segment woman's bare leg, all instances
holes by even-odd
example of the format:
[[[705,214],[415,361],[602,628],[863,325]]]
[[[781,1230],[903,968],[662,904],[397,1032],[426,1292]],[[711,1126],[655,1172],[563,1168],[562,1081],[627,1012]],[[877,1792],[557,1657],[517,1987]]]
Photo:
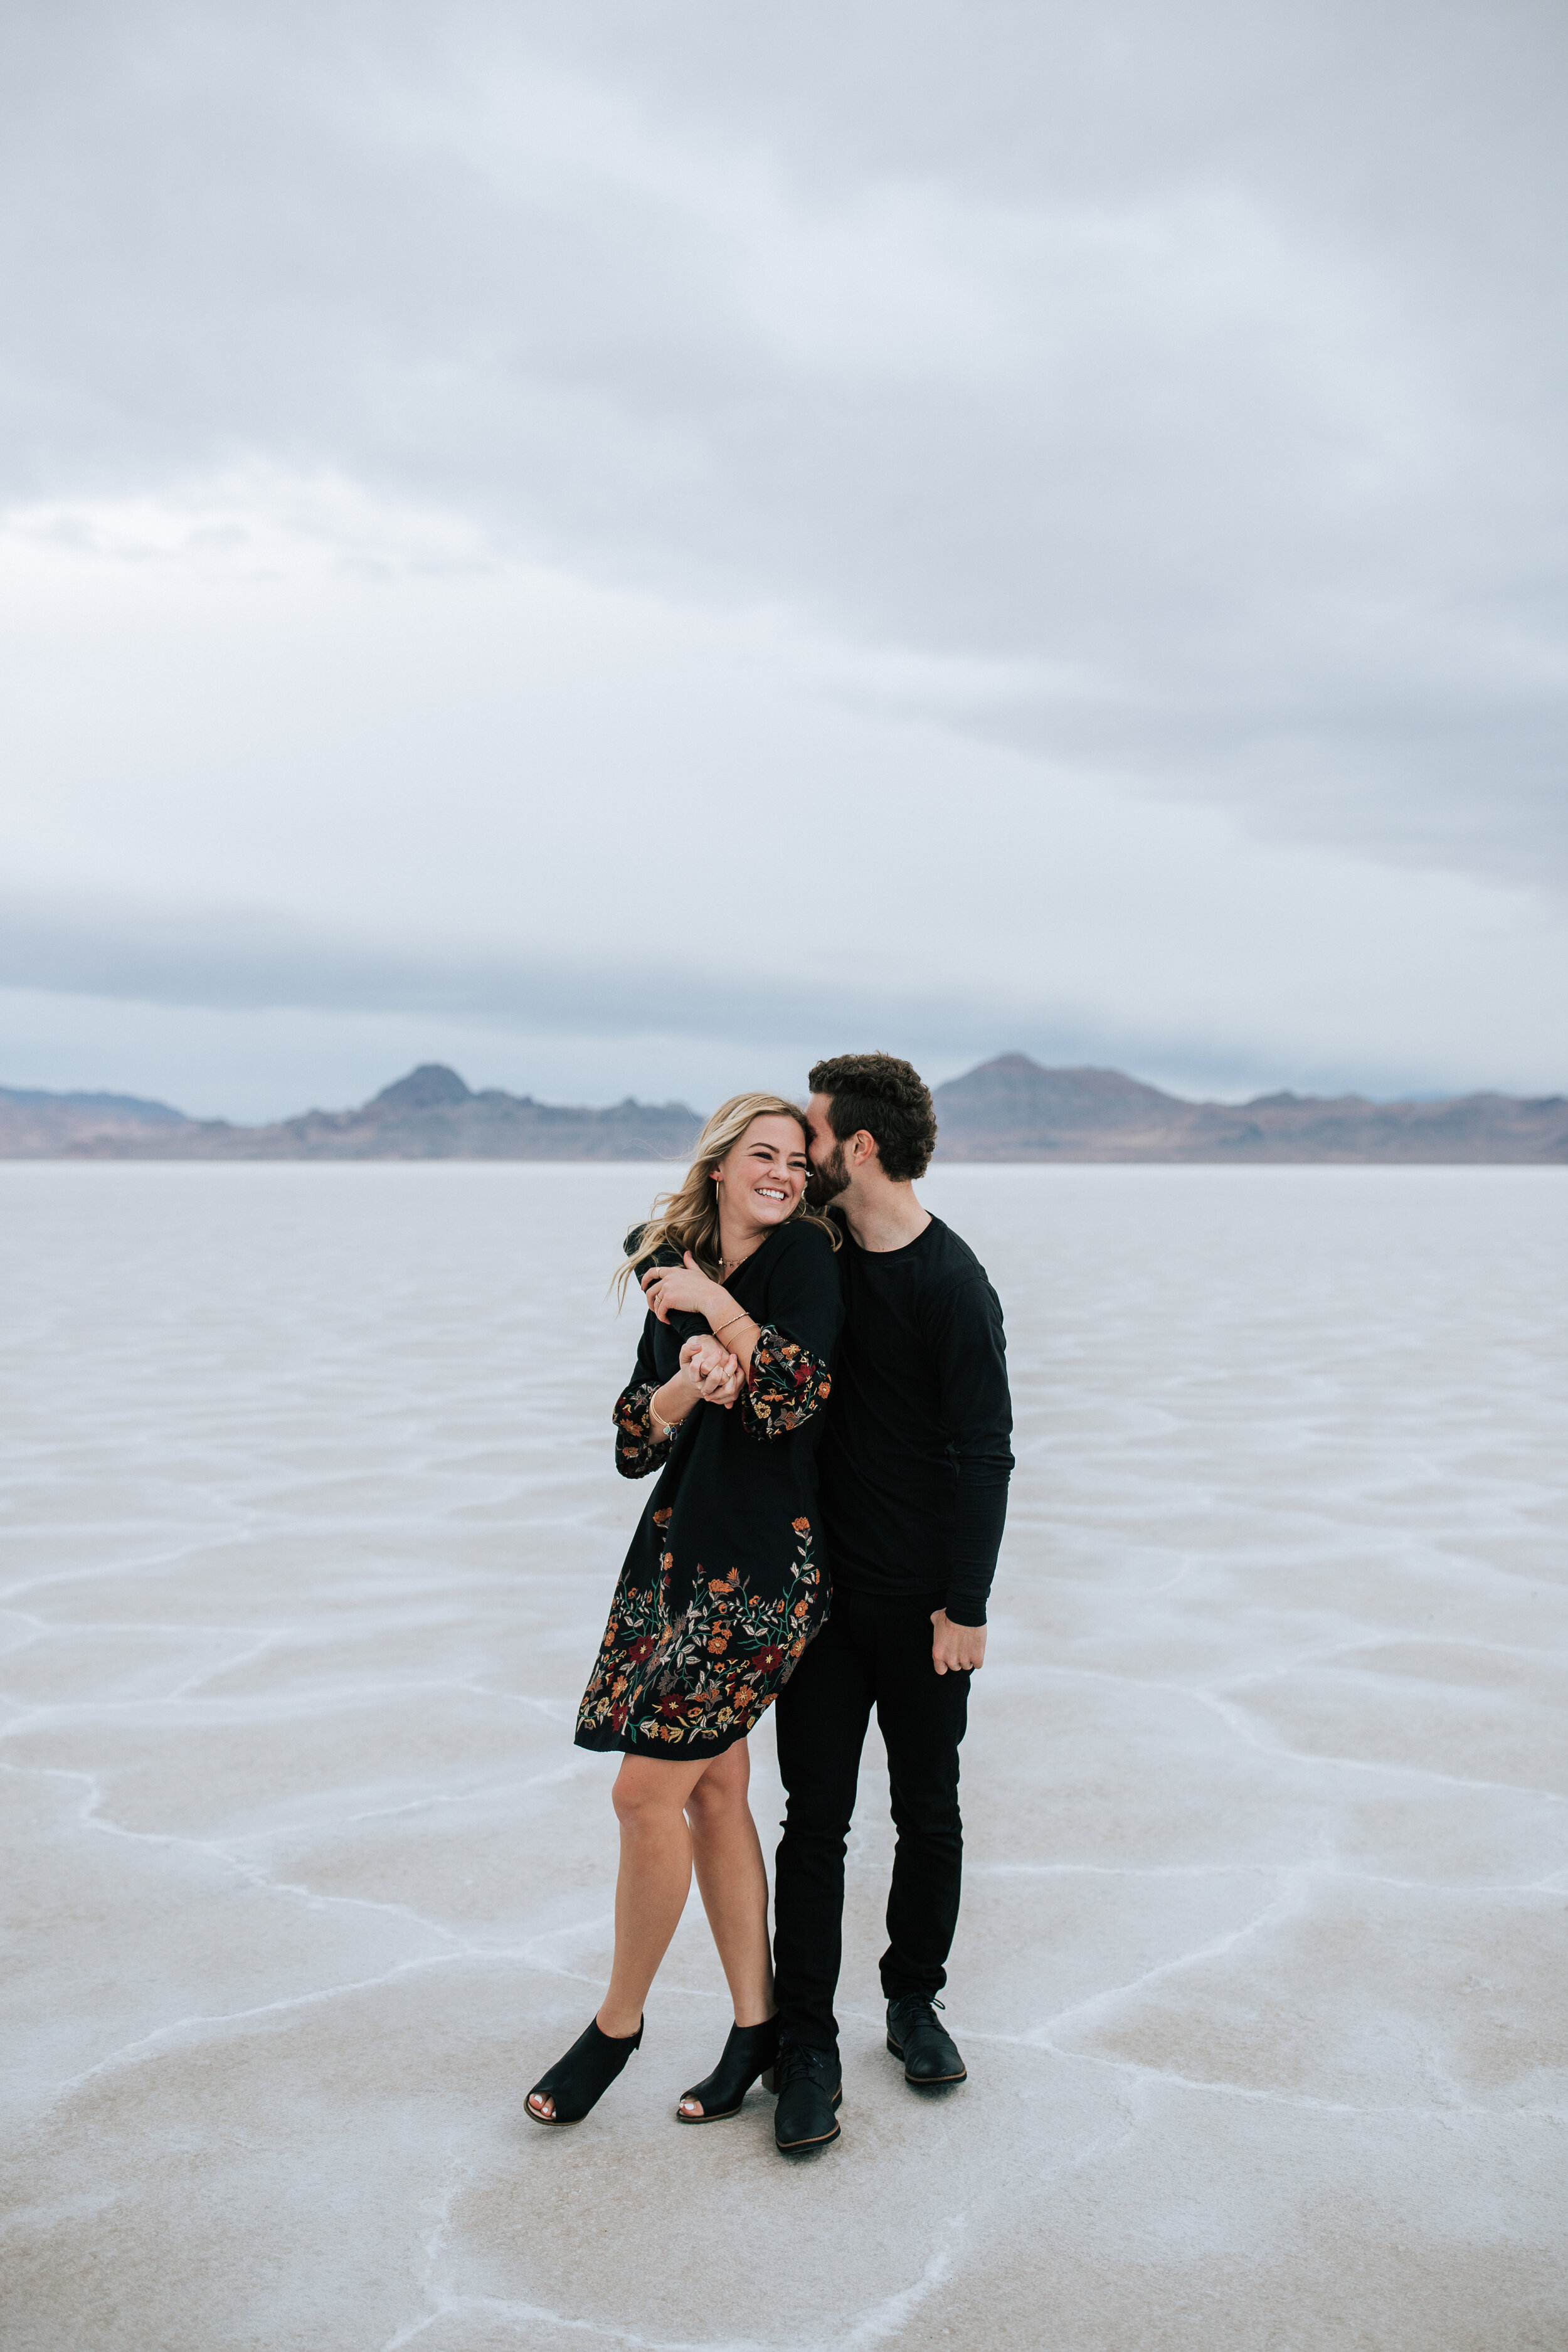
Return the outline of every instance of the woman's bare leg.
[[[637,2033],[649,1989],[684,1909],[691,1881],[691,1840],[683,1810],[692,1789],[708,1767],[628,1755],[624,1759],[612,1795],[620,1827],[620,1864],[616,1882],[615,1952],[610,1987],[595,2020],[601,2032],[618,2040]],[[537,2113],[548,2116],[554,2111],[551,2098],[530,2096]]]
[[[743,1738],[713,1760],[688,1797],[686,1809],[700,1891],[729,1984],[738,2026],[763,2024],[773,2015],[772,1964],[767,1925],[767,1881],[762,1849],[749,1801],[749,1750]],[[682,2100],[683,2112],[700,2115],[700,2101]]]
[[[596,2021],[605,2034],[618,2038],[637,2032],[648,1990],[684,1910],[691,1882],[691,1842],[683,1810],[691,1790],[707,1767],[627,1755],[614,1785],[613,1799],[620,1827],[620,1859],[615,1904],[615,1952],[610,1985]]]
[[[700,1892],[731,1990],[736,2023],[745,2026],[765,2022],[773,2013],[772,1963],[767,1925],[767,1879],[760,1840],[749,1802],[749,1749],[743,1738],[712,1761],[689,1795],[685,1808]]]

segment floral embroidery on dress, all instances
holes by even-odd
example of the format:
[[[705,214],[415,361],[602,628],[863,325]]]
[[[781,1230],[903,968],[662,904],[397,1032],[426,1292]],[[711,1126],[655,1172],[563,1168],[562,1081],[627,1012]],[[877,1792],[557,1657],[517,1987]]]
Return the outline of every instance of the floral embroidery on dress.
[[[749,1435],[763,1439],[780,1438],[803,1425],[827,1401],[831,1384],[826,1366],[805,1346],[783,1335],[774,1326],[762,1325],[752,1358],[748,1382],[741,1400],[742,1424]]]
[[[657,1440],[652,1433],[651,1401],[658,1384],[649,1381],[625,1391],[617,1400],[612,1416],[620,1433],[616,1447],[616,1467],[626,1479],[639,1479],[651,1474],[668,1459],[674,1434]]]
[[[826,1598],[815,1556],[809,1519],[796,1517],[791,1524],[797,1539],[794,1572],[779,1598],[763,1601],[749,1590],[737,1567],[718,1577],[698,1569],[691,1600],[685,1610],[672,1616],[669,1604],[673,1556],[662,1551],[658,1586],[639,1589],[623,1581],[616,1593],[602,1647],[579,1712],[579,1733],[609,1728],[616,1741],[648,1741],[677,1748],[685,1740],[734,1739],[749,1733],[793,1671],[826,1614]],[[654,1524],[663,1531],[673,1513],[654,1513]]]

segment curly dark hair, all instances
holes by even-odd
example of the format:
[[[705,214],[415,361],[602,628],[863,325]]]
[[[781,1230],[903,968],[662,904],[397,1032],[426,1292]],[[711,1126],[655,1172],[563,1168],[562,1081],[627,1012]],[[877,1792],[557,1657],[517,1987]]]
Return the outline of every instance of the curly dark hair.
[[[819,1061],[808,1073],[810,1092],[828,1097],[828,1123],[840,1144],[863,1129],[875,1138],[884,1174],[897,1182],[921,1178],[931,1158],[938,1131],[931,1092],[910,1063],[882,1051],[837,1055]]]

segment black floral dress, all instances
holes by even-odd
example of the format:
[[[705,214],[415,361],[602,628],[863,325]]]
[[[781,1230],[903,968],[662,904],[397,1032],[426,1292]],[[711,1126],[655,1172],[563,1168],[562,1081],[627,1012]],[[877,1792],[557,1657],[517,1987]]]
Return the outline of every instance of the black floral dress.
[[[828,1614],[828,1581],[816,1524],[816,1451],[842,1310],[832,1246],[819,1228],[796,1221],[773,1229],[724,1286],[761,1327],[746,1387],[732,1408],[699,1402],[672,1438],[655,1441],[648,1407],[652,1396],[676,1372],[684,1339],[710,1328],[700,1316],[672,1313],[667,1325],[647,1313],[632,1378],[615,1408],[616,1469],[631,1479],[661,1473],[623,1564],[600,1653],[578,1712],[576,1745],[694,1762],[719,1754],[752,1731]],[[679,1263],[672,1251],[657,1262]]]

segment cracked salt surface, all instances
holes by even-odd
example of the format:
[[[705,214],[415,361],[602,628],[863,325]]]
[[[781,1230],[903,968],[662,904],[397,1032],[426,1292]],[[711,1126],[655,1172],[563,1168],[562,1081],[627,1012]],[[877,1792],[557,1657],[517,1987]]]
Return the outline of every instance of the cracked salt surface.
[[[342,2352],[1022,2347],[1073,2352],[1560,2352],[1567,2340],[1568,1630],[1563,1281],[1568,1181],[1553,1170],[952,1170],[927,1190],[988,1263],[1008,1308],[1020,1464],[992,1637],[964,1754],[970,1870],[948,2012],[972,2070],[964,2090],[922,2104],[884,2053],[875,1976],[890,1841],[873,1735],[846,1920],[844,2141],[797,2168],[773,2154],[767,2099],[708,2133],[675,2129],[673,2102],[722,2042],[728,2007],[700,1912],[682,1926],[628,2073],[586,2125],[555,2136],[527,2125],[523,2091],[591,2013],[610,1948],[612,1762],[571,1748],[571,1717],[639,1494],[613,1478],[606,1414],[634,1344],[603,1300],[614,1245],[662,1176],[640,1168],[0,1167],[11,1388],[0,1460],[0,1791],[8,1866],[6,2352]],[[768,1839],[781,1804],[767,1731],[754,1741],[755,1804]]]

